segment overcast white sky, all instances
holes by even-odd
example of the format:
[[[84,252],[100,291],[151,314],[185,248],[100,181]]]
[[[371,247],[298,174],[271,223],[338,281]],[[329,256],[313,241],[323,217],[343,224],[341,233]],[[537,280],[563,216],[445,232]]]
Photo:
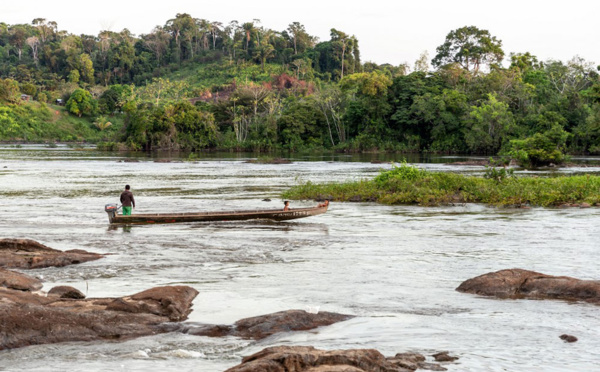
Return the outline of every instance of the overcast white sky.
[[[0,0],[0,21],[8,24],[29,23],[35,18],[45,18],[57,22],[59,29],[72,33],[96,35],[103,29],[119,32],[125,27],[137,35],[150,32],[156,25],[163,25],[178,13],[189,13],[192,17],[228,23],[232,20],[243,22],[258,18],[264,27],[281,31],[294,21],[302,23],[308,32],[323,41],[329,40],[329,29],[334,28],[358,37],[362,60],[397,65],[407,61],[411,66],[423,51],[428,51],[430,59],[434,57],[436,47],[442,44],[448,32],[459,27],[472,25],[487,30],[503,42],[503,48],[507,56],[512,52],[530,52],[541,60],[554,59],[566,61],[576,55],[600,64],[600,28],[597,23],[600,16],[600,0],[545,1],[537,0],[474,1],[448,0],[424,0],[420,1],[390,0],[343,1],[339,0],[303,0],[297,1],[275,0],[212,0],[144,0],[104,0],[96,1],[68,0],[53,1],[45,0]]]

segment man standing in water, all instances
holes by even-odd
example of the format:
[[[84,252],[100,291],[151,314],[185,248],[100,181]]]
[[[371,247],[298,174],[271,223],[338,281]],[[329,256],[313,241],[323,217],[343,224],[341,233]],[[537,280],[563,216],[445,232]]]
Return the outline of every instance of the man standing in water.
[[[135,208],[135,202],[134,197],[131,191],[130,190],[130,185],[126,185],[125,188],[120,197],[120,202],[122,203],[123,215],[131,215],[132,209],[132,207]]]

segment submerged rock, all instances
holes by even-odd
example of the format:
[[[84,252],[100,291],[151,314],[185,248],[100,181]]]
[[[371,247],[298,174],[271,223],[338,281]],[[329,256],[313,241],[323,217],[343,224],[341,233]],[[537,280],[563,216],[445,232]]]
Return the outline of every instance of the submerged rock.
[[[580,300],[600,305],[600,281],[584,280],[563,276],[553,276],[521,269],[508,269],[482,275],[463,282],[456,290],[460,292],[503,298],[523,298],[546,299]]]
[[[33,240],[25,239],[0,239],[0,267],[28,269],[44,268],[52,266],[59,267],[100,259],[105,256],[99,254],[93,253],[78,249],[74,250],[62,251],[50,248]]]
[[[309,346],[278,346],[266,348],[255,354],[245,357],[240,365],[230,368],[225,372],[349,372],[409,372],[420,368],[441,371],[447,370],[438,364],[424,362],[425,357],[419,354],[413,353],[398,354],[393,357],[387,358],[378,351],[373,349],[327,350],[319,350]]]
[[[189,327],[181,330],[189,334],[213,337],[235,336],[241,338],[259,340],[280,332],[301,331],[308,330],[329,325],[352,318],[354,316],[329,312],[309,313],[303,310],[289,310],[260,316],[242,319],[231,325],[202,325]]]
[[[184,320],[191,310],[192,301],[198,293],[194,288],[183,286],[174,286],[170,287],[160,287],[131,296],[116,299],[112,298],[73,299],[54,296],[45,297],[33,293],[0,288],[0,350],[15,348],[31,345],[71,341],[87,341],[103,339],[125,339],[165,332],[161,324],[165,322]],[[116,307],[115,303],[128,305]]]

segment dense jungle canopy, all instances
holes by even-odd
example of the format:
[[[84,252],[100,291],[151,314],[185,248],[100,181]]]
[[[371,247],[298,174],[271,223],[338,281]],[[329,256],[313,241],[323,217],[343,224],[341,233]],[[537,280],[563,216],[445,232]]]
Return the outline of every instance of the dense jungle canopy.
[[[498,37],[471,25],[448,32],[431,60],[425,51],[414,64],[382,65],[362,61],[357,38],[332,27],[329,40],[317,40],[298,22],[291,22],[285,31],[266,28],[258,20],[224,23],[195,18],[188,14],[179,14],[144,35],[132,35],[127,29],[117,32],[105,30],[96,35],[75,35],[59,29],[56,23],[39,17],[30,24],[0,24],[0,141],[89,141],[109,149],[202,151],[207,149],[274,150],[332,149],[338,151],[380,151],[505,154],[532,165],[562,162],[565,153],[600,154],[600,83],[597,66],[577,56],[568,61],[551,60],[541,61],[526,51],[506,54]]]

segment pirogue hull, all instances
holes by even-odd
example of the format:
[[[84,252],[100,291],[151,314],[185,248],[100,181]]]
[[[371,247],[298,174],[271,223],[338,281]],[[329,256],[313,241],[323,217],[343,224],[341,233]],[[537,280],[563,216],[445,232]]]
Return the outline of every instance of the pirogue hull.
[[[228,221],[236,221],[258,219],[265,219],[279,221],[283,221],[296,219],[319,215],[325,213],[329,207],[323,207],[301,208],[284,211],[280,209],[276,210],[259,210],[237,211],[212,212],[192,213],[169,213],[147,214],[136,214],[125,216],[116,214],[116,211],[107,212],[111,224],[145,224],[168,223],[193,222]]]

